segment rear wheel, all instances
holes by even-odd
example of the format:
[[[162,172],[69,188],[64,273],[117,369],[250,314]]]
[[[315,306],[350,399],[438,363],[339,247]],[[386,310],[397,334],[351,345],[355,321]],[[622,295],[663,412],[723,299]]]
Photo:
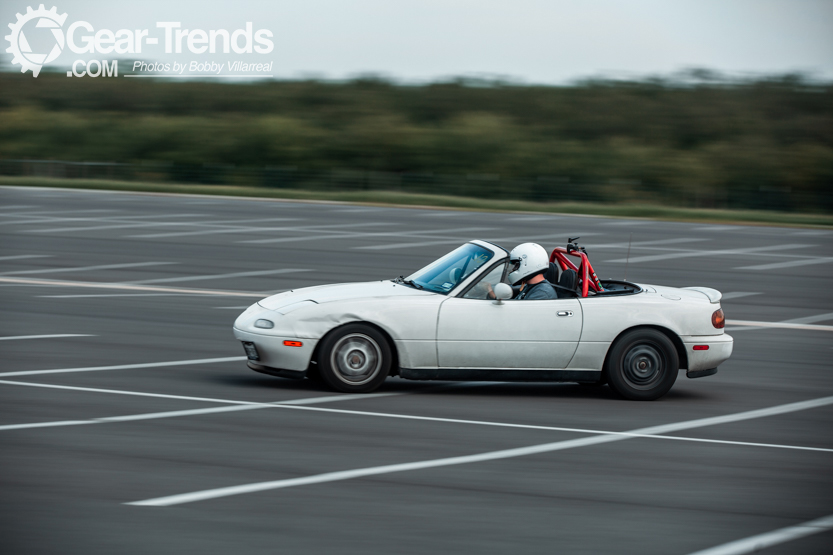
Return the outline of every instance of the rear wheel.
[[[385,380],[389,373],[392,359],[390,346],[384,336],[374,328],[363,324],[349,324],[328,335],[322,342],[317,366],[321,379],[330,387],[341,392],[356,393],[369,392],[378,388]]]
[[[626,333],[616,341],[612,348],[606,364],[605,373],[611,388],[624,398],[632,400],[655,400],[666,394],[675,383],[679,369],[679,361],[677,352],[671,340],[662,332],[651,329],[638,329]]]

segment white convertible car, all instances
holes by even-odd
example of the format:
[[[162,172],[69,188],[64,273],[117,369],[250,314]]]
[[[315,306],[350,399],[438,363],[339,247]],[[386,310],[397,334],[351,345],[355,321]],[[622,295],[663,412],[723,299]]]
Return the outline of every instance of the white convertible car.
[[[626,399],[655,400],[669,391],[682,368],[690,379],[710,375],[732,354],[733,338],[723,332],[724,318],[718,291],[703,287],[674,288],[598,279],[583,249],[573,244],[553,250],[545,278],[556,285],[557,300],[511,300],[514,291],[505,282],[512,269],[507,250],[479,239],[465,244],[408,277],[391,280],[318,286],[298,289],[268,297],[251,306],[237,318],[232,331],[243,344],[250,369],[282,377],[316,379],[342,392],[369,392],[379,387],[389,375],[415,380],[553,381],[606,384]]]

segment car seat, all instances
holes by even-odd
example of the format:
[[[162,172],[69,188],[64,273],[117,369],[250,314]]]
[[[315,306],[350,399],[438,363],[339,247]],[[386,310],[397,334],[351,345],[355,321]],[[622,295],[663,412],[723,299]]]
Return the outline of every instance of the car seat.
[[[559,269],[558,265],[553,262],[549,262],[549,268],[544,272],[543,276],[546,280],[552,284],[559,284]]]
[[[561,287],[556,288],[557,298],[570,298],[571,296],[565,289],[572,291],[576,291],[578,280],[578,275],[576,271],[571,269],[562,271],[558,284]]]

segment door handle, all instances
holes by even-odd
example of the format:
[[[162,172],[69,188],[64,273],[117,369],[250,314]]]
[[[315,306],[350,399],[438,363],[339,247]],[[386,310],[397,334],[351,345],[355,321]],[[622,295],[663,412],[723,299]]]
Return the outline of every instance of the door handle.
[[[558,311],[557,314],[557,316],[562,317],[569,317],[573,316],[573,312],[571,311]]]

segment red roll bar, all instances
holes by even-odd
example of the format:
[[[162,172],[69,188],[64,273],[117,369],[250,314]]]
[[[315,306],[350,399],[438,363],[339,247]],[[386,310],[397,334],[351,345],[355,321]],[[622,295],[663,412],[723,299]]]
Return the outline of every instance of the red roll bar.
[[[573,250],[569,251],[562,247],[556,247],[552,252],[550,258],[550,262],[557,262],[562,271],[569,269],[576,271],[578,275],[580,289],[582,297],[587,297],[589,289],[599,292],[604,290],[585,252],[578,250]],[[580,262],[577,267],[567,256],[580,258]]]

